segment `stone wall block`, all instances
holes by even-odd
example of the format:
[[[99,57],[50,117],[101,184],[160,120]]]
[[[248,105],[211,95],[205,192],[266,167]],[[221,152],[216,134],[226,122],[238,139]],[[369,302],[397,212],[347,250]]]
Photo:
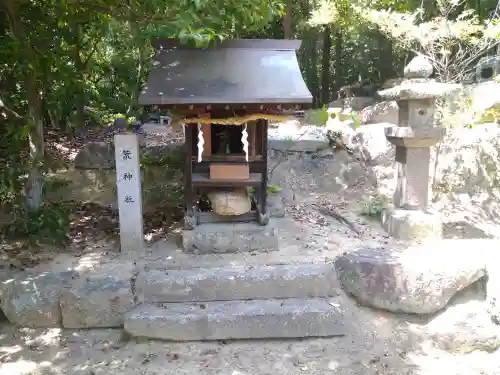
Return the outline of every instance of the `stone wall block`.
[[[60,302],[62,314],[62,323],[64,328],[80,329],[83,328],[118,328],[123,326],[123,320],[124,314],[135,307],[131,281],[131,277],[123,277],[103,275],[82,279],[77,283],[63,293]]]
[[[77,273],[73,271],[65,271],[56,273],[48,272],[37,274],[25,273],[13,279],[6,280],[0,284],[0,307],[11,324],[24,327],[60,327],[62,319],[59,300],[64,290],[70,287],[74,279],[78,277]]]

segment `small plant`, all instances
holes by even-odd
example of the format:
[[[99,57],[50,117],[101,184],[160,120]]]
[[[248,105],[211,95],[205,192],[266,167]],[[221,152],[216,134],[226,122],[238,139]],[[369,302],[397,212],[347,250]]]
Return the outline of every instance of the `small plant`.
[[[362,202],[362,215],[374,218],[378,218],[381,214],[385,208],[387,203],[387,198],[383,195],[377,194],[372,196],[368,199]]]
[[[281,191],[281,189],[279,186],[275,185],[268,185],[267,190],[267,195],[269,195],[277,193]],[[256,192],[255,188],[249,188],[248,191],[249,194],[255,195],[256,193]]]
[[[331,112],[330,114],[324,104],[317,114],[317,121],[319,125],[324,126],[326,125],[329,119],[336,119],[337,117],[340,122],[351,120],[354,122],[350,125],[353,129],[358,128],[362,125],[361,124],[357,117],[357,113],[353,111],[349,113]]]

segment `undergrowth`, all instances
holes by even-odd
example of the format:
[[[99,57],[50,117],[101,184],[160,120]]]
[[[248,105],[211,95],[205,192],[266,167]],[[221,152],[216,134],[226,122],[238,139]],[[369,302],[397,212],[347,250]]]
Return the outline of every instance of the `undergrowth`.
[[[381,215],[387,204],[387,198],[383,195],[379,194],[375,194],[362,202],[362,210],[361,212],[363,216],[374,218],[380,218]]]

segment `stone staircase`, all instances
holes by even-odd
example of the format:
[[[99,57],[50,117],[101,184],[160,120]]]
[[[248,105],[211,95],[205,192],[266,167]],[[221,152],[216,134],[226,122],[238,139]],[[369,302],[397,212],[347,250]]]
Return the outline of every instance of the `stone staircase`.
[[[203,268],[180,270],[152,270],[140,273],[134,282],[134,293],[140,305],[125,315],[124,329],[133,336],[178,341],[314,337],[337,336],[346,334],[345,321],[346,310],[342,307],[339,295],[339,285],[333,265],[322,264],[245,267]]]

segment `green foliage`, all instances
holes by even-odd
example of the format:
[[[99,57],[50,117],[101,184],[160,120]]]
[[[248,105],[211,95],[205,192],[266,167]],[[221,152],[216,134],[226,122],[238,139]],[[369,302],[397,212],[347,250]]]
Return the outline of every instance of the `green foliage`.
[[[19,217],[20,233],[46,233],[42,220],[52,229],[65,221],[57,220],[59,208],[43,205],[39,213],[27,215],[19,207],[24,207],[24,185],[32,166],[39,167],[43,175],[51,166],[43,152],[43,137],[36,125],[41,123],[57,137],[86,126],[109,125],[118,116],[125,116],[129,124],[141,115],[142,110],[136,103],[150,68],[150,62],[155,52],[149,42],[152,36],[174,37],[197,47],[205,47],[210,41],[233,37],[266,38],[283,38],[284,0],[147,0],[141,1],[87,0],[4,0],[0,6],[3,21],[0,25],[0,169],[0,203],[2,211],[10,210]],[[423,20],[427,21],[439,13],[433,2],[387,0],[321,1],[317,3],[301,0],[291,3],[295,37],[304,40],[298,56],[305,79],[318,105],[322,85],[332,92],[331,99],[335,98],[335,89],[358,80],[381,82],[400,74],[407,52],[377,29],[370,28],[360,20],[370,9],[412,13],[424,5]],[[146,157],[141,161],[144,167],[159,165],[168,166],[168,171],[183,169],[182,154],[166,154],[159,157]],[[495,0],[474,1],[468,0],[464,7],[465,11],[474,9],[481,22],[497,7]],[[323,45],[320,39],[325,36],[324,24],[331,24],[332,49],[325,54],[331,58],[330,64],[322,64]],[[325,124],[330,116],[324,106],[318,113],[318,122]],[[38,147],[38,153],[29,153],[28,136]],[[45,190],[58,188],[52,183],[45,183]],[[355,125],[359,126],[356,114],[350,114]],[[325,65],[331,75],[320,74]],[[331,77],[330,81],[320,82],[319,77]]]
[[[484,112],[478,121],[479,124],[486,123],[500,123],[500,105],[496,104]]]
[[[332,117],[333,113],[331,114],[330,115],[327,111],[326,105],[324,103],[321,109],[317,114],[317,123],[324,125],[326,125],[326,124],[330,118],[335,118],[333,117],[335,116]]]
[[[373,218],[380,218],[381,215],[387,204],[387,198],[381,194],[377,194],[370,197],[366,200],[362,202],[362,212],[361,210],[362,215],[367,216]]]
[[[272,194],[277,193],[281,191],[281,188],[277,185],[268,185],[267,189],[267,193],[270,194]]]
[[[353,120],[353,127],[359,128],[361,124],[357,116],[357,112],[353,111],[347,114],[338,112],[328,112],[326,106],[327,105],[323,105],[321,110],[317,114],[317,123],[321,125],[326,125],[329,119],[336,119],[337,117],[339,121]]]
[[[148,41],[154,36],[175,37],[202,48],[212,40],[217,40],[261,28],[283,12],[283,3],[273,0],[180,0],[150,0],[131,2],[108,0],[87,1],[81,0],[5,0],[0,6],[3,21],[0,25],[0,157],[0,201],[2,212],[24,206],[23,186],[28,174],[42,175],[49,165],[44,159],[43,126],[61,134],[86,126],[108,125],[120,114],[126,115],[129,125],[142,111],[137,105],[137,98],[147,76],[150,60],[155,52]],[[55,228],[62,223],[58,215],[43,205],[35,215],[20,213],[23,219],[15,222],[21,234],[49,233],[47,228]],[[144,163],[169,164],[178,168],[181,164],[176,156],[167,156],[161,160],[145,160]],[[35,146],[35,152],[28,153],[27,135]],[[35,183],[40,196],[43,183]],[[60,238],[57,233],[52,237]]]
[[[45,244],[56,245],[61,245],[66,243],[69,237],[70,223],[69,215],[70,211],[64,203],[57,204],[44,204],[37,212],[31,213],[27,213],[19,211],[13,222],[0,229],[5,239],[26,240],[32,245],[41,245]]]
[[[414,11],[399,12],[391,9],[378,10],[372,9],[364,13],[364,19],[370,24],[374,25],[404,48],[415,53],[423,53],[428,57],[433,65],[436,78],[444,82],[460,82],[470,79],[475,73],[475,63],[480,57],[489,53],[496,47],[500,33],[498,8],[492,12],[488,21],[480,19],[477,9],[467,7],[466,0],[438,0],[432,10],[434,14],[429,14],[425,8],[419,8]]]
[[[281,191],[281,187],[280,187],[277,185],[268,185],[267,190],[267,195],[270,195],[275,194]],[[249,188],[248,191],[249,194],[255,195],[256,193],[256,189],[254,188]]]
[[[170,152],[166,152],[162,154],[146,155],[142,157],[140,162],[142,167],[155,166],[159,166],[168,167],[173,170],[182,170],[184,166],[184,153],[180,150],[178,151]]]

